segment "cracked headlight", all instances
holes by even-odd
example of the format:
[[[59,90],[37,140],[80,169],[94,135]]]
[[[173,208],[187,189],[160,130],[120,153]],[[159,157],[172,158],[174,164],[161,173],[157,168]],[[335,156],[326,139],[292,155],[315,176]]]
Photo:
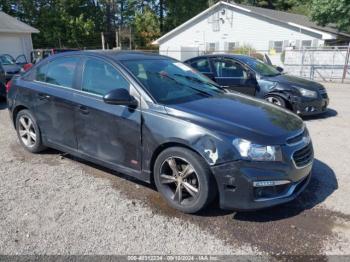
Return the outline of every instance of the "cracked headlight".
[[[282,156],[281,149],[279,146],[271,146],[255,144],[250,141],[243,139],[239,139],[239,138],[233,140],[233,144],[243,159],[257,161],[280,161],[282,160]]]
[[[306,89],[298,87],[298,89],[302,96],[312,98],[317,98],[317,92],[315,91],[313,91]]]

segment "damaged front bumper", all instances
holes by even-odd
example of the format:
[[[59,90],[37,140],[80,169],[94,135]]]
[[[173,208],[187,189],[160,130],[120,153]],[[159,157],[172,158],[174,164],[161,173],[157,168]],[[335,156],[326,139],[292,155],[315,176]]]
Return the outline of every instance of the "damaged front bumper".
[[[238,210],[255,210],[285,203],[294,199],[305,189],[311,179],[312,159],[308,165],[301,168],[295,167],[293,161],[286,163],[276,163],[245,161],[240,160],[211,167],[218,186],[220,199],[220,207],[223,209]]]

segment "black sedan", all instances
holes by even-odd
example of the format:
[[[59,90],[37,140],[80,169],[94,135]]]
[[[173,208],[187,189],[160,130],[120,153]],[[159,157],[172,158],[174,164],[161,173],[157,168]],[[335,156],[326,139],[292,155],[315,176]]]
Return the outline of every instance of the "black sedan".
[[[293,113],[264,101],[223,90],[210,80],[181,62],[162,56],[141,53],[107,52],[72,52],[53,56],[43,60],[26,73],[13,79],[8,91],[8,106],[20,143],[30,152],[37,153],[49,146],[151,183],[154,182],[158,190],[172,207],[188,213],[193,213],[205,208],[219,193],[220,207],[228,209],[258,209],[287,202],[297,197],[307,185],[310,179],[313,161],[313,146],[307,130],[301,119]]]
[[[329,103],[329,99],[325,88],[319,83],[301,78],[296,77],[283,74],[274,67],[264,63],[257,59],[243,55],[220,54],[216,55],[210,55],[195,57],[185,62],[200,72],[206,75],[217,83],[223,88],[264,99],[272,103],[290,110],[302,116],[319,114],[325,112]]]
[[[5,69],[3,67],[1,63],[0,64],[0,99],[6,97],[6,86],[5,88],[6,82]]]

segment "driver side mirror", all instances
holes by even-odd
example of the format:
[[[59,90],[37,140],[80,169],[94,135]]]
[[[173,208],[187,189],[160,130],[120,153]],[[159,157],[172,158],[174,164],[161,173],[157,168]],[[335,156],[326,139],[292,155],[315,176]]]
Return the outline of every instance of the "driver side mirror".
[[[249,73],[247,75],[247,79],[254,80],[256,79],[256,76],[254,72],[250,70],[246,72]]]
[[[276,69],[278,71],[282,73],[284,70],[282,67],[277,66]]]
[[[108,104],[117,105],[123,105],[132,107],[136,107],[138,104],[137,100],[132,96],[130,94],[127,90],[120,88],[119,89],[115,89],[106,94],[103,98],[104,102]]]

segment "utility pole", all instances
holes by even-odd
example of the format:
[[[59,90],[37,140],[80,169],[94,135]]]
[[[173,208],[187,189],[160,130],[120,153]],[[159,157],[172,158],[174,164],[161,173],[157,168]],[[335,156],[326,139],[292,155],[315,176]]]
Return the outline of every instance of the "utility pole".
[[[119,26],[116,30],[116,48],[119,49]]]
[[[104,34],[102,31],[101,34],[102,46],[102,50],[105,50],[105,39]]]
[[[164,0],[159,0],[159,11],[160,27],[160,33],[162,34],[164,30]]]
[[[132,29],[130,25],[129,28],[129,50],[132,50]]]
[[[350,56],[350,42],[347,49],[347,53],[346,55],[344,67],[342,79],[342,83],[344,83],[347,73],[348,67]]]

